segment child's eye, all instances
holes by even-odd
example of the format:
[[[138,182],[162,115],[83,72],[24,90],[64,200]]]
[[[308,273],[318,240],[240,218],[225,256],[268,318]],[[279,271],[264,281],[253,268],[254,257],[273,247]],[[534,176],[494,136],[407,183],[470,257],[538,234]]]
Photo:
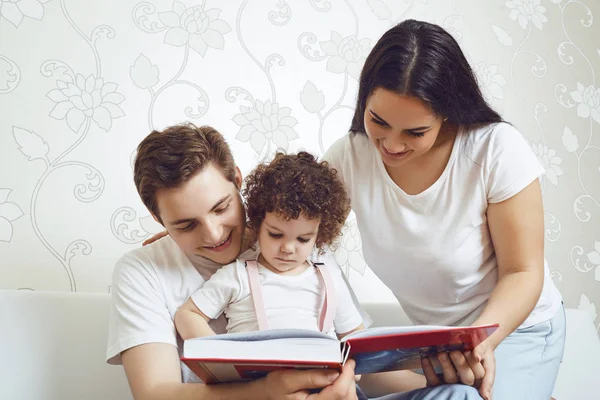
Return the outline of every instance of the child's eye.
[[[282,234],[276,234],[269,231],[268,233],[270,237],[275,238],[281,238],[282,236]]]
[[[298,240],[299,242],[303,243],[307,243],[311,240],[310,239],[300,238],[299,236]]]

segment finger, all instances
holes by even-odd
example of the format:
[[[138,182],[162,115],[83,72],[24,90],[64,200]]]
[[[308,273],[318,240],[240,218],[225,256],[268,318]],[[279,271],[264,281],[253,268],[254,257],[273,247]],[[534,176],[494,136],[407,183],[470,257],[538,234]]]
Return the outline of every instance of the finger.
[[[450,358],[456,370],[461,383],[469,386],[473,386],[475,382],[475,377],[473,372],[470,366],[465,357],[461,351],[452,351],[450,354]]]
[[[440,380],[433,367],[432,361],[427,357],[421,358],[421,364],[427,383],[428,387],[438,386],[442,383]]]
[[[482,364],[478,360],[475,356],[473,352],[469,351],[464,353],[466,359],[470,367],[473,372],[475,381],[473,386],[477,388],[481,387],[481,382],[485,374],[485,370]]]
[[[443,378],[444,376],[444,382],[450,384],[455,384],[459,382],[459,379],[456,371],[447,353],[443,352],[438,353],[437,357],[439,361],[442,368]]]
[[[327,370],[287,370],[283,371],[280,371],[282,377],[279,377],[280,383],[286,393],[294,393],[304,389],[317,389],[324,388],[332,384],[340,375],[339,371]]]
[[[306,400],[353,400],[357,399],[356,390],[356,384],[354,380],[355,373],[354,375],[355,360],[348,360],[343,367],[342,372],[332,385],[326,387],[319,393],[308,396]]]
[[[495,360],[492,352],[490,356],[482,360],[482,364],[485,371],[485,375],[482,380],[479,392],[485,400],[491,400],[492,396],[492,392],[495,375]]]
[[[362,375],[355,375],[354,380],[355,378],[355,382],[359,382],[361,379]]]

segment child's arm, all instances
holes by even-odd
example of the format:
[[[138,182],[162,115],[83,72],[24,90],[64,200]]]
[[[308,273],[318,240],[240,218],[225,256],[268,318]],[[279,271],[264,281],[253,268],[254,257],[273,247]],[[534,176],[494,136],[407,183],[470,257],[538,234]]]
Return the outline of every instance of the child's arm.
[[[363,323],[360,324],[360,325],[353,329],[347,332],[343,333],[337,333],[338,340],[340,340],[344,337],[352,333],[365,329],[365,327]]]
[[[175,315],[174,322],[179,335],[185,340],[196,337],[211,336],[216,334],[209,326],[208,322],[213,319],[217,319],[226,309],[233,300],[238,298],[240,291],[240,275],[246,272],[244,264],[235,261],[216,270],[214,275],[189,297],[187,301],[180,307]]]
[[[190,298],[180,307],[176,313],[174,320],[177,331],[183,340],[191,339],[192,338],[216,335],[214,331],[213,331],[208,324],[211,319],[200,310]]]
[[[339,267],[327,266],[327,267],[331,273],[335,286],[337,299],[337,307],[334,319],[334,324],[338,340],[354,332],[365,329],[363,319],[352,298],[349,287],[346,284],[342,276],[342,272]]]

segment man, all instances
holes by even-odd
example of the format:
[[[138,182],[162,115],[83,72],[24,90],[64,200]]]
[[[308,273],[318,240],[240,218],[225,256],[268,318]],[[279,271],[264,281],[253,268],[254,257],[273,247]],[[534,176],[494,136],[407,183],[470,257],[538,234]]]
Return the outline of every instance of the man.
[[[245,240],[245,214],[239,192],[242,182],[241,172],[235,165],[231,152],[222,135],[210,127],[196,127],[190,124],[170,127],[162,131],[154,131],[142,141],[138,147],[134,170],[134,180],[141,199],[155,219],[165,227],[168,236],[126,254],[116,264],[113,277],[107,360],[111,364],[123,364],[135,400],[171,399],[311,399],[320,400],[357,398],[356,393],[353,361],[347,362],[341,373],[323,370],[273,372],[266,377],[249,383],[206,385],[199,383],[196,377],[180,360],[181,340],[176,333],[173,318],[179,306],[219,268],[235,259],[255,256]],[[428,399],[438,394],[448,393],[435,398],[464,399],[464,389],[459,389],[460,396],[448,385],[449,390],[438,388],[428,389],[394,399]],[[222,317],[210,324],[217,333],[225,332],[225,323]],[[398,388],[398,384],[388,379],[384,386]],[[416,384],[410,383],[408,389],[424,385],[424,381]],[[319,393],[312,393],[311,389],[322,389]],[[378,380],[370,385],[380,386]]]

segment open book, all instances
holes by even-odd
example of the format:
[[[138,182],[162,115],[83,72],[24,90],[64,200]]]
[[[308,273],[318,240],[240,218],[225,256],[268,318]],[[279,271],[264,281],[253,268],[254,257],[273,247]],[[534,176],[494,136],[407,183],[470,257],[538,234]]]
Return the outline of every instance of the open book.
[[[417,326],[371,328],[353,333],[345,337],[340,341],[323,333],[305,330],[274,330],[220,335],[185,340],[181,360],[200,378],[206,383],[222,383],[257,379],[274,370],[287,368],[304,369],[329,368],[340,370],[344,363],[350,358],[356,361],[355,374],[363,374],[405,369],[421,369],[421,357],[444,351],[459,350],[471,350],[488,337],[499,327],[495,324],[475,327]]]

